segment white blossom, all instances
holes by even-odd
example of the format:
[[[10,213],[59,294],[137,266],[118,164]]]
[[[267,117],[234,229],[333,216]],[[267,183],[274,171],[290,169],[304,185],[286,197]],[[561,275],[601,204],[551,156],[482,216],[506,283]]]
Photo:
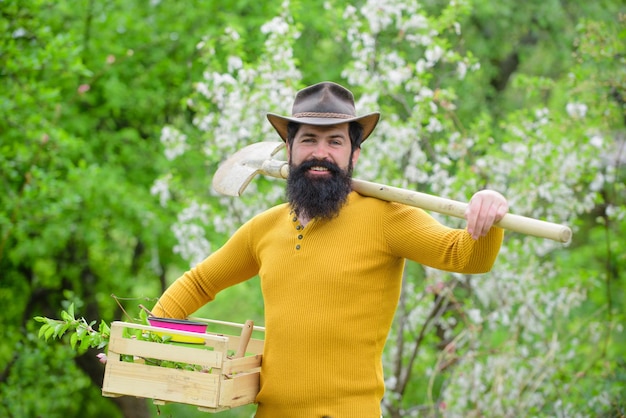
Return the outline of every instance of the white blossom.
[[[162,207],[166,207],[167,203],[170,199],[171,195],[169,187],[169,183],[172,177],[171,173],[169,173],[164,176],[155,180],[150,190],[150,193],[159,197],[159,202]]]
[[[208,256],[211,251],[211,246],[209,242],[206,238],[205,229],[208,222],[207,212],[209,207],[204,204],[200,204],[196,201],[192,201],[178,216],[177,222],[172,227],[172,231],[176,238],[178,243],[174,246],[173,251],[189,261],[191,268]]]
[[[429,66],[433,66],[436,63],[442,58],[444,54],[444,51],[440,46],[436,45],[432,47],[427,49],[425,53],[425,57]]]
[[[460,36],[461,34],[461,26],[459,22],[454,22],[453,25],[455,33],[455,34]]]
[[[578,103],[574,102],[572,103],[568,103],[566,106],[566,110],[569,116],[575,119],[581,119],[585,117],[587,112],[587,105],[583,103]]]
[[[278,35],[283,35],[287,33],[289,29],[288,23],[279,17],[277,17],[268,22],[261,27],[261,32],[265,34],[272,32]]]
[[[168,160],[172,160],[177,157],[183,154],[187,149],[187,143],[186,145],[187,136],[171,126],[167,126],[162,128],[160,140],[164,146],[164,151],[165,155]]]
[[[239,34],[234,28],[230,27],[226,27],[225,30],[225,34],[231,39],[235,41],[236,41],[240,39],[240,35]]]
[[[432,133],[436,132],[440,132],[443,130],[443,126],[440,121],[440,120],[434,117],[430,117],[429,120],[428,124],[426,127],[427,131]]]
[[[242,59],[238,56],[230,56],[228,59],[228,71],[230,72],[234,72],[242,68],[243,67],[243,63]]]
[[[598,148],[602,148],[604,144],[604,138],[600,135],[595,134],[590,137],[590,144],[595,147]]]

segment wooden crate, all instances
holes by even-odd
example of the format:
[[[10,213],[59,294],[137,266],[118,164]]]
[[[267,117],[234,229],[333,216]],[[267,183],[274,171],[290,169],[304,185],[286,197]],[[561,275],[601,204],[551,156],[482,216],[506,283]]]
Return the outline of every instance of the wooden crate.
[[[140,330],[144,333],[163,333],[163,329],[154,327],[117,321],[111,324],[111,334],[108,349],[102,393],[106,397],[131,396],[153,399],[156,405],[172,402],[192,405],[205,412],[218,412],[254,402],[259,389],[259,378],[264,340],[251,338],[244,357],[232,358],[231,354],[237,350],[241,337],[237,335],[211,333],[201,334],[182,331],[167,330],[167,334],[198,337],[204,340],[204,344],[183,344],[161,343],[130,338],[125,330]],[[204,371],[194,371],[163,367],[154,364],[154,360],[163,360],[171,362],[198,365],[203,367]],[[232,324],[240,328],[244,325]]]

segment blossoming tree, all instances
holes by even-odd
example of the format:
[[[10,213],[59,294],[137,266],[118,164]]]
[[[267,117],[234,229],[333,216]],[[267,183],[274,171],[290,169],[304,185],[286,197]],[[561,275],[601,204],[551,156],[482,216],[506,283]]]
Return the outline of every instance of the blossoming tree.
[[[566,76],[549,79],[521,73],[508,81],[523,98],[519,107],[494,114],[468,104],[478,92],[467,91],[471,77],[480,77],[483,65],[467,47],[463,26],[476,3],[453,0],[432,13],[419,1],[373,0],[339,10],[332,40],[349,51],[340,80],[356,93],[359,113],[382,110],[381,122],[362,152],[356,172],[358,177],[465,201],[476,190],[487,187],[501,191],[509,199],[512,213],[573,225],[602,201],[606,184],[614,184],[625,155],[613,127],[620,119],[619,101],[606,101],[596,87],[604,81],[587,77],[590,50],[579,49],[579,63]],[[587,301],[589,288],[600,279],[568,270],[568,249],[559,243],[508,233],[493,272],[479,276],[451,274],[408,263],[397,316],[384,355],[387,390],[384,402],[385,416],[521,416],[531,412],[556,416],[593,415],[608,408],[617,395],[612,389],[593,385],[594,377],[570,373],[575,368],[596,367],[584,361],[586,341],[601,345],[605,338],[605,316],[572,321],[573,314]],[[267,38],[260,56],[249,60],[243,52],[244,35],[229,27],[220,39],[204,39],[198,46],[206,61],[206,71],[189,101],[198,135],[192,139],[175,126],[164,126],[161,136],[165,152],[172,165],[183,164],[189,153],[200,153],[209,172],[238,149],[253,142],[277,139],[264,117],[266,112],[286,113],[294,95],[308,77],[301,70],[294,52],[301,32],[285,2],[282,13],[260,28]],[[229,234],[247,218],[284,198],[283,183],[264,179],[253,182],[242,199],[199,195],[169,173],[165,173],[152,187],[164,206],[173,192],[188,202],[173,229],[180,243],[173,249],[194,265],[213,250],[206,231]],[[605,215],[613,222],[624,221],[625,207],[610,204]],[[441,222],[454,226],[463,225],[460,221],[441,217]],[[583,400],[579,397],[580,386],[589,389]],[[616,327],[616,318],[610,318],[607,326]]]

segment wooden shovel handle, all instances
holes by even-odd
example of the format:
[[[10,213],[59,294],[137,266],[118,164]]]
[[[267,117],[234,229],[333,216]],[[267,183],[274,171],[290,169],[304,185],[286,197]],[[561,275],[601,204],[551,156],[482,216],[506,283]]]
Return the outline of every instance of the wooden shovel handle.
[[[254,322],[251,320],[247,320],[244,325],[241,332],[239,345],[237,350],[233,358],[239,358],[244,357],[249,342],[254,328]]]
[[[229,326],[233,327],[242,328],[246,327],[246,324],[225,321],[195,317],[188,317],[187,319],[198,322],[202,322],[211,324],[215,324]],[[265,331],[264,327],[257,326],[253,326],[253,331]]]
[[[446,215],[464,219],[468,204],[462,202],[422,193],[356,179],[352,179],[353,189],[361,194],[387,201],[397,202]],[[512,214],[506,214],[496,225],[502,228],[512,231],[566,243],[570,241],[572,234],[571,229],[566,226]]]
[[[465,219],[466,203],[418,192],[357,179],[352,179],[353,190],[363,195],[377,198],[381,200],[397,202],[454,217]],[[505,229],[537,237],[546,238],[567,244],[571,240],[572,232],[570,228],[566,226],[512,214],[506,214],[496,225]],[[287,178],[289,170],[286,162],[274,160],[267,160],[260,171],[264,174],[280,178]]]

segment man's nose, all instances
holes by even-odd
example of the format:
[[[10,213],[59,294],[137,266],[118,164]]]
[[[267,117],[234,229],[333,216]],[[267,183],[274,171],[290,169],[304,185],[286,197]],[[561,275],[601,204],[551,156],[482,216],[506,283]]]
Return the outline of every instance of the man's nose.
[[[318,143],[314,149],[313,150],[312,156],[317,159],[324,160],[324,159],[328,159],[329,155],[328,148],[326,144],[322,143]]]

